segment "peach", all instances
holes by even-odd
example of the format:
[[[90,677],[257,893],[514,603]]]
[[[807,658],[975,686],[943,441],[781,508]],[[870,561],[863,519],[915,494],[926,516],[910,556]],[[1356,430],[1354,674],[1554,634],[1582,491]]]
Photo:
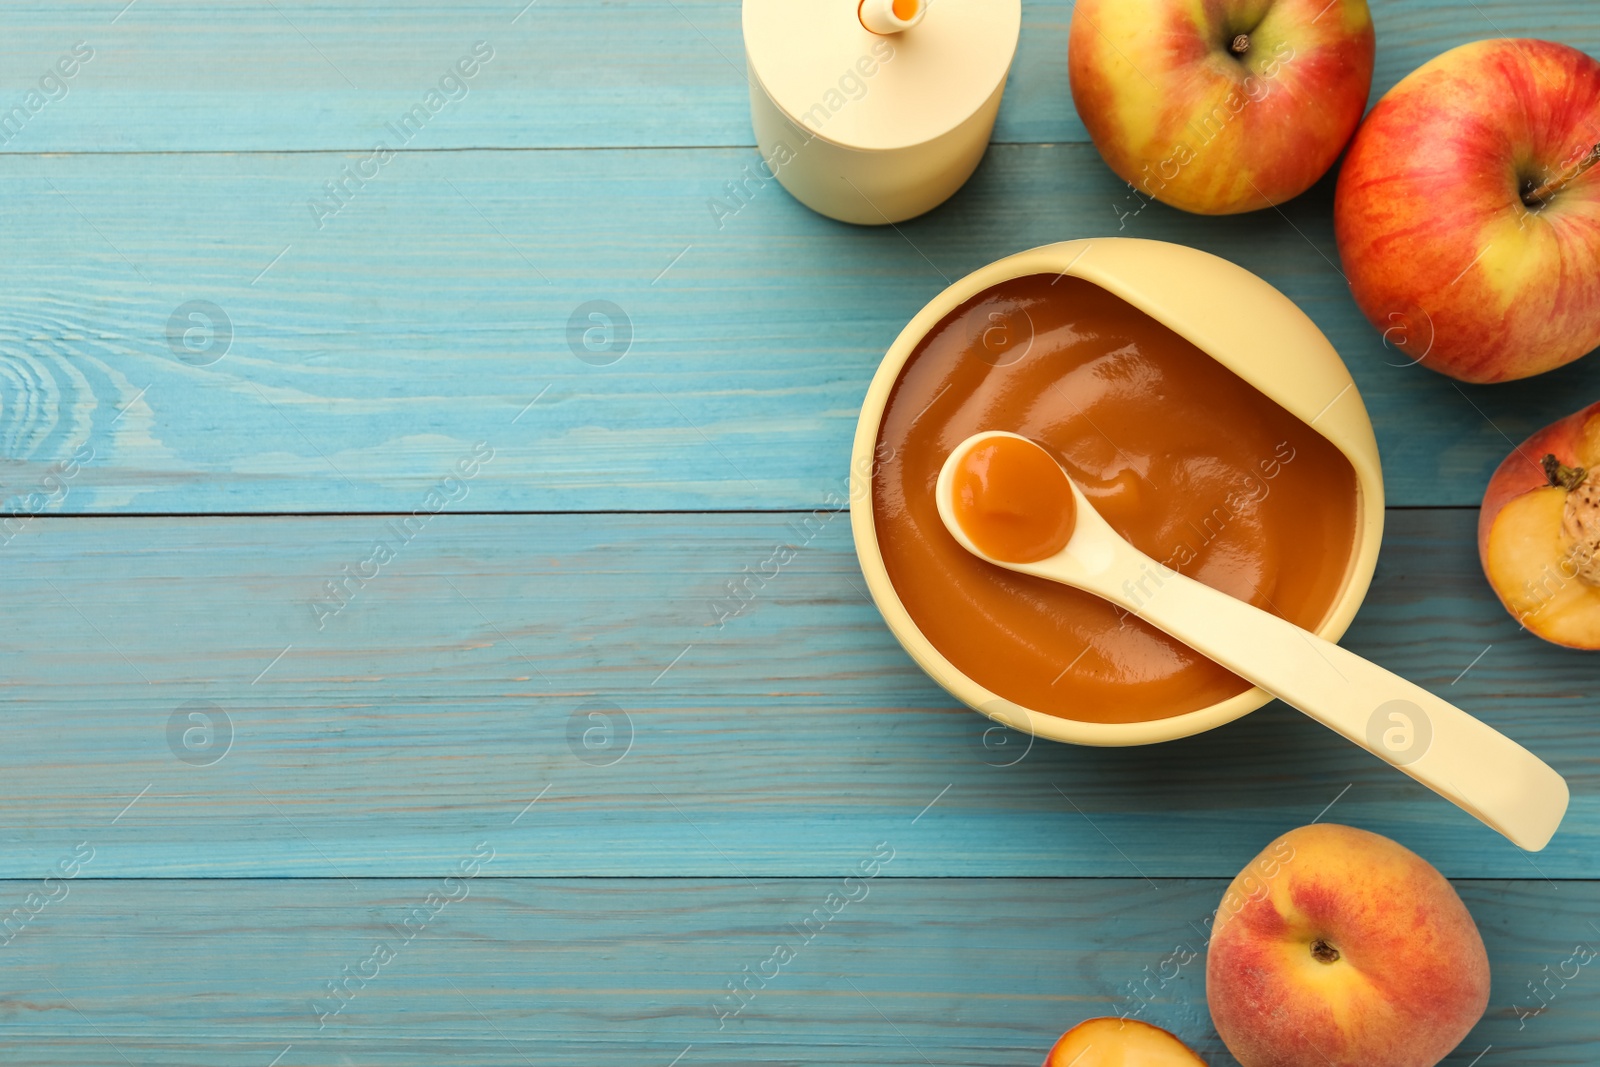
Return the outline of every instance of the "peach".
[[[1206,1067],[1204,1061],[1171,1033],[1142,1021],[1105,1017],[1087,1020],[1065,1033],[1057,1042],[1046,1059],[1044,1067]]]
[[[1490,986],[1489,963],[1476,924],[1449,882],[1425,860],[1388,838],[1344,826],[1320,824],[1295,829],[1270,845],[1231,885],[1214,924],[1207,960],[1207,997],[1214,1023],[1226,1046],[1245,1067],[1433,1067],[1457,1046],[1486,1011]],[[1271,877],[1259,878],[1270,862]]]
[[[1600,649],[1600,473],[1590,473],[1600,466],[1600,404],[1592,405],[1537,432],[1506,458],[1491,478],[1480,512],[1478,536],[1480,556],[1486,576],[1507,610],[1528,630],[1553,643],[1581,649]]]

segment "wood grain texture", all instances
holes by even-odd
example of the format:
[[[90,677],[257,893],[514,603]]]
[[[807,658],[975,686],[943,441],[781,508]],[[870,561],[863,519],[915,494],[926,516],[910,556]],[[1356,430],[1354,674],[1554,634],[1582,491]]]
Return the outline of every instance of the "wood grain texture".
[[[95,56],[2,145],[3,152],[368,150],[396,118],[418,103],[475,41],[489,42],[495,57],[469,83],[466,95],[442,107],[411,146],[428,149],[483,148],[691,147],[753,145],[737,0],[616,0],[603,4],[570,0],[467,0],[447,6],[424,0],[372,4],[358,0],[281,0],[256,6],[213,0],[139,1],[113,22],[126,0],[29,0],[8,6],[0,19],[6,33],[4,70],[0,70],[0,114],[22,104],[44,74],[79,41],[88,42]],[[1535,6],[1515,0],[1373,0],[1379,44],[1373,100],[1424,61],[1462,42],[1507,35],[1553,38],[1600,54],[1600,29],[1586,0],[1552,0]],[[995,136],[1000,143],[1085,142],[1088,137],[1070,102],[1065,61],[1071,5],[1050,0],[1024,0],[1024,29]]]
[[[72,883],[5,947],[0,999],[7,1059],[16,1063],[94,1065],[231,1063],[288,1066],[379,1062],[398,1065],[633,1064],[730,1064],[1037,1065],[1058,1033],[1086,1017],[1127,1013],[1176,1031],[1215,1067],[1237,1067],[1212,1029],[1204,998],[1204,933],[1227,884],[1223,881],[913,879],[831,880],[523,880],[490,877],[499,857],[450,890],[435,879]],[[1600,1051],[1592,973],[1548,988],[1544,1012],[1526,986],[1563,967],[1577,945],[1595,945],[1600,888],[1593,883],[1465,882],[1458,887],[1482,928],[1494,973],[1489,1012],[1445,1065],[1465,1067],[1492,1045],[1490,1058],[1535,1067],[1593,1063]],[[759,972],[781,944],[794,954],[731,1016],[726,984]],[[325,986],[351,972],[364,974],[336,1016]],[[856,898],[825,922],[802,926],[832,892]],[[430,917],[414,916],[430,893],[458,897]],[[459,842],[464,856],[482,839],[497,849],[510,835],[496,832]],[[0,891],[17,898],[29,885],[8,881]],[[387,963],[367,965],[379,944],[389,949]],[[861,840],[860,856],[871,857],[876,841]]]
[[[473,510],[638,510],[814,507],[838,498],[861,395],[879,359],[905,322],[948,281],[1009,253],[1052,240],[1118,234],[1194,244],[1257,271],[1298,301],[1349,362],[1376,422],[1392,504],[1476,505],[1489,472],[1525,435],[1600,394],[1600,361],[1585,361],[1532,382],[1469,389],[1410,365],[1357,312],[1334,262],[1327,183],[1278,212],[1248,218],[1204,219],[1153,205],[1119,221],[1121,191],[1090,146],[997,146],[968,188],[936,213],[897,229],[845,227],[809,213],[769,181],[734,216],[718,218],[706,207],[749,162],[747,150],[411,154],[395,160],[319,230],[306,206],[343,163],[337,155],[0,157],[0,176],[16,198],[0,221],[0,282],[10,297],[0,309],[0,503],[11,509],[79,449],[93,454],[46,509],[71,513],[406,512],[478,441],[497,451],[471,488]],[[580,359],[583,306],[611,300],[627,319],[629,344]]]
[[[823,876],[847,872],[862,841],[882,839],[924,812],[893,873],[905,876],[1229,876],[1276,834],[1327,814],[1399,838],[1457,877],[1594,877],[1600,870],[1592,659],[1522,635],[1479,579],[1469,510],[1394,511],[1373,592],[1346,643],[1453,700],[1531,746],[1572,781],[1573,811],[1550,849],[1531,859],[1418,785],[1281,705],[1199,738],[1145,749],[1094,750],[1002,737],[928,681],[890,636],[862,589],[844,515],[823,515],[805,530],[798,515],[438,515],[404,542],[389,518],[37,519],[3,549],[0,594],[19,620],[0,655],[8,728],[1,754],[0,875],[25,878],[87,834],[100,850],[89,876],[434,876],[448,869],[463,838],[507,825],[537,797],[499,868],[513,875]],[[727,589],[787,542],[801,551],[741,607]],[[195,709],[231,722],[231,749],[208,737]],[[368,568],[378,542],[393,547],[392,561]],[[344,584],[346,606],[325,599],[327,581]]]
[[[1279,705],[1199,739],[1133,751],[1078,750],[991,732],[914,668],[863,595],[844,515],[803,511],[838,499],[859,398],[899,326],[949,280],[1005,254],[1057,239],[1118,234],[1197,244],[1259,272],[1303,305],[1349,360],[1379,429],[1391,504],[1469,506],[1512,441],[1600,394],[1600,363],[1497,389],[1464,389],[1403,364],[1354,310],[1335,263],[1327,182],[1277,213],[1202,220],[1134,201],[1089,146],[1068,98],[1064,59],[1071,4],[1026,0],[1024,35],[989,159],[954,202],[898,231],[845,228],[807,213],[771,183],[729,198],[755,164],[735,0],[391,0],[23,0],[0,11],[0,245],[0,523],[0,588],[11,624],[1,645],[0,1050],[6,1062],[83,1067],[360,1064],[1036,1064],[1059,1031],[1086,1016],[1136,1010],[1231,1066],[1210,1028],[1197,961],[1140,1008],[1132,988],[1181,946],[1195,952],[1226,880],[1274,835],[1320,816],[1401,839],[1460,881],[1496,967],[1492,1010],[1449,1066],[1594,1064],[1600,1044],[1587,971],[1531,1019],[1536,983],[1599,935],[1600,838],[1593,660],[1519,634],[1477,574],[1470,510],[1393,511],[1378,580],[1348,642],[1527,742],[1570,778],[1575,807],[1550,851],[1530,858],[1375,760]],[[1500,33],[1551,37],[1600,53],[1591,0],[1380,0],[1377,93],[1445,47]],[[742,1012],[719,1026],[716,1003],[882,843],[895,858]],[[373,178],[343,179],[480,39],[495,55]],[[623,359],[578,358],[568,332],[577,308],[598,299],[621,306],[633,338]],[[320,1021],[312,1002],[385,940],[396,953],[339,1014]],[[397,931],[484,841],[495,856],[414,938]],[[783,542],[804,547],[746,606],[725,597]],[[36,108],[27,95],[81,40],[94,56]],[[40,879],[84,854],[71,882]]]

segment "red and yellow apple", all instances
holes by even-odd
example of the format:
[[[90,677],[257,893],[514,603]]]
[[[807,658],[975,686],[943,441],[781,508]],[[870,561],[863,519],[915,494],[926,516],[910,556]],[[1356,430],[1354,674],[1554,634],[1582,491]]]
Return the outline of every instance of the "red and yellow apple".
[[[1335,237],[1353,295],[1367,317],[1412,360],[1466,382],[1496,382],[1525,377],[1558,367],[1600,346],[1600,166],[1600,62],[1570,47],[1538,40],[1492,40],[1461,46],[1421,66],[1382,98],[1357,133],[1339,178],[1335,201]]]
[[[1504,460],[1491,479],[1480,513],[1478,537],[1480,556],[1487,578],[1508,611],[1528,630],[1553,643],[1581,649],[1600,649],[1600,404],[1594,404],[1537,432]]]
[[[1077,0],[1070,27],[1068,64],[1073,100],[1090,136],[1111,169],[1143,194],[1190,212],[1228,215],[1272,206],[1303,193],[1330,168],[1357,128],[1370,91],[1375,49],[1374,29],[1365,0]]]
[[[1204,1061],[1171,1033],[1138,1020],[1106,1017],[1087,1020],[1062,1035],[1047,1057],[1043,1067],[1206,1067]]]
[[[1244,1067],[1433,1067],[1460,1043],[1486,1010],[1490,986],[1489,964],[1477,926],[1449,882],[1427,862],[1388,838],[1344,826],[1317,824],[1291,831],[1267,848],[1232,885],[1215,920],[1207,957],[1207,999],[1219,1036]],[[1271,878],[1258,878],[1270,856],[1277,861]]]

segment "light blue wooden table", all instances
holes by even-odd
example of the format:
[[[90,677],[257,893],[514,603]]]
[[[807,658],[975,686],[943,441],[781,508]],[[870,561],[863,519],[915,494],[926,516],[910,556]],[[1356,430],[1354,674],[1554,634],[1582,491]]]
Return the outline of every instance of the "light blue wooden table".
[[[1217,1065],[1232,1064],[1208,1023],[1200,964],[1162,967],[1215,907],[1227,879],[1275,834],[1321,816],[1395,836],[1454,878],[1482,926],[1496,973],[1490,1013],[1450,1063],[1536,1067],[1600,1062],[1600,977],[1588,972],[1532,995],[1580,944],[1600,944],[1597,659],[1539,644],[1495,604],[1476,567],[1473,505],[1510,441],[1600,395],[1600,360],[1522,384],[1475,389],[1402,365],[1357,314],[1335,265],[1328,182],[1278,212],[1219,221],[1147,206],[1120,233],[1196,244],[1258,271],[1302,304],[1349,361],[1378,427],[1392,511],[1376,584],[1347,643],[1448,696],[1542,753],[1573,783],[1572,815],[1548,852],[1527,857],[1405,778],[1278,705],[1206,737],[1140,751],[984,747],[982,722],[923,678],[865,601],[844,515],[835,513],[746,611],[719,628],[715,603],[844,484],[855,413],[874,365],[900,325],[950,278],[1036,243],[1119,232],[1127,195],[1087,143],[1066,91],[1066,2],[1031,2],[993,149],[966,191],[902,231],[854,229],[814,217],[769,183],[730,216],[711,207],[755,160],[734,0],[399,1],[17,0],[0,12],[0,181],[0,496],[0,587],[7,609],[0,871],[0,1055],[7,1063],[93,1065],[1036,1064],[1059,1031],[1090,1015],[1129,1012],[1179,1031]],[[1378,4],[1378,93],[1445,47],[1501,33],[1551,37],[1600,53],[1592,0],[1392,0]],[[616,305],[610,350],[573,348],[568,321],[592,300]],[[389,130],[422,103],[427,119],[401,139]]]

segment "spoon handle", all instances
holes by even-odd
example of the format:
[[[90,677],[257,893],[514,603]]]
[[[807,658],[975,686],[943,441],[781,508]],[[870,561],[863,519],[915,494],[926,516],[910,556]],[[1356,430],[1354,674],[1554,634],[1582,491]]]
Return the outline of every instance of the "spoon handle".
[[[1570,792],[1564,779],[1534,754],[1486,724],[1412,682],[1272,614],[1168,569],[1123,543],[1117,547],[1131,555],[1119,560],[1109,572],[1144,576],[1142,583],[1093,582],[1096,592],[1325,725],[1434,790],[1526,850],[1539,851],[1551,840],[1567,809]]]

